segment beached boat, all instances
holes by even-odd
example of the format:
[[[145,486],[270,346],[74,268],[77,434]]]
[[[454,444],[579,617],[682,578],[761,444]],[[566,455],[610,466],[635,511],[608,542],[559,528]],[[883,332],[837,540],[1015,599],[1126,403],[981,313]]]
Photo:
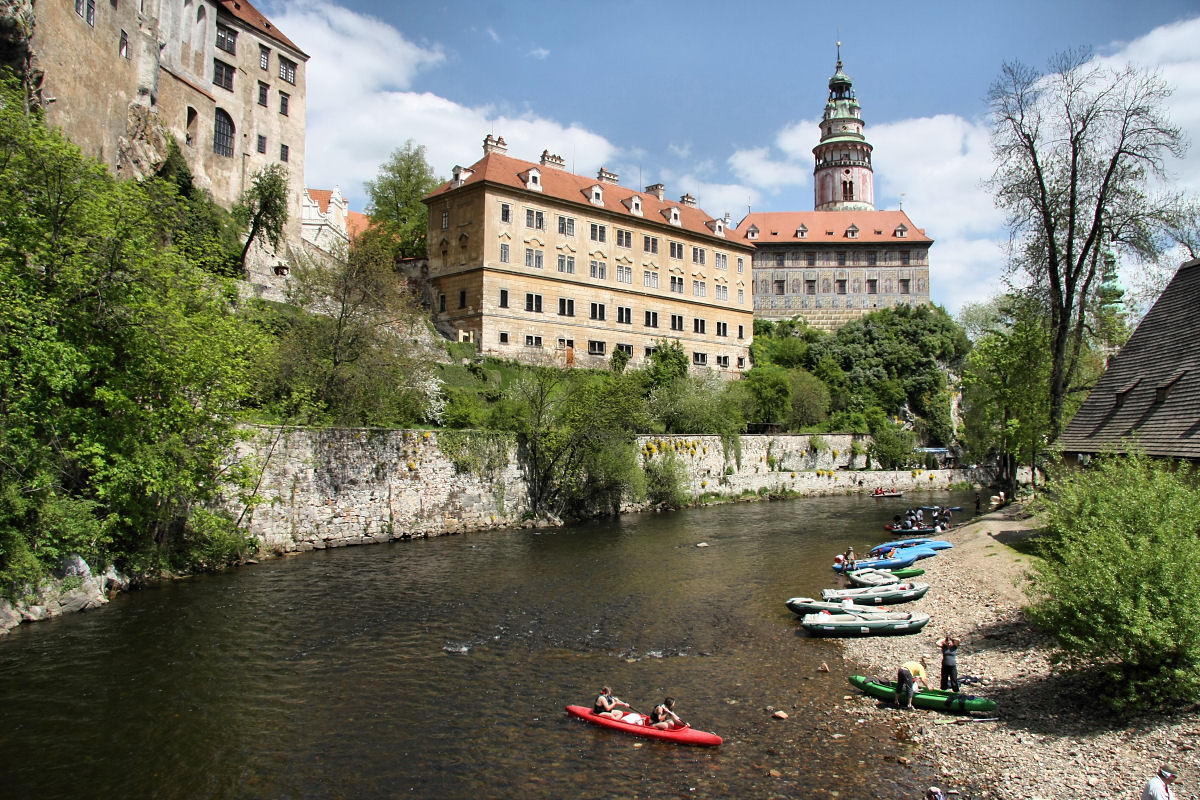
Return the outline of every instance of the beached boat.
[[[881,543],[875,546],[869,551],[871,556],[876,556],[893,548],[901,550],[908,547],[923,547],[934,550],[950,549],[954,546],[949,541],[939,540],[923,537],[917,537]]]
[[[936,551],[930,549],[918,547],[912,547],[898,551],[894,556],[886,558],[872,558],[855,561],[855,570],[867,568],[884,569],[894,569],[910,567],[917,559],[936,555]],[[847,568],[845,562],[838,560],[831,566],[835,571],[842,572]]]
[[[872,496],[877,498],[902,497],[904,492],[900,490],[889,490],[887,491],[876,491],[872,492]]]
[[[856,636],[901,635],[917,633],[930,621],[929,614],[910,612],[879,611],[872,613],[828,613],[824,612],[809,614],[803,617],[801,623],[805,630],[812,634],[822,636]]]
[[[722,744],[722,738],[714,733],[696,730],[687,725],[663,729],[653,727],[647,724],[644,716],[636,712],[625,712],[620,719],[593,713],[591,708],[569,704],[566,708],[568,714],[594,724],[642,737],[664,740],[684,744],[704,746],[717,746]],[[626,718],[634,721],[627,723]]]
[[[918,567],[909,567],[892,570],[871,568],[858,569],[845,574],[848,579],[854,586],[875,586],[898,583],[902,580],[923,575],[925,570]]]
[[[929,689],[914,692],[913,705],[918,708],[964,714],[973,712],[986,713],[996,711],[996,703],[992,700],[967,694]],[[883,681],[858,675],[848,677],[850,684],[871,696],[889,702],[894,702],[896,685],[895,681]]]
[[[904,582],[871,587],[859,587],[840,589],[823,589],[822,600],[826,602],[837,603],[847,599],[851,600],[853,604],[866,606],[891,605],[914,601],[924,596],[930,588],[929,584]]]

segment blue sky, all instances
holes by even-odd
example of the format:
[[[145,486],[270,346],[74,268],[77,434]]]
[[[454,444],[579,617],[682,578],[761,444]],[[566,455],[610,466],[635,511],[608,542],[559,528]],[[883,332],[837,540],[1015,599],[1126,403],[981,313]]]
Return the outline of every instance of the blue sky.
[[[985,95],[1004,62],[1017,59],[1038,67],[1064,48],[1090,46],[1100,58],[1157,69],[1176,88],[1171,117],[1195,140],[1200,129],[1200,4],[1197,0],[950,2],[904,3],[867,1],[849,5],[784,2],[751,3],[535,2],[472,0],[449,3],[395,3],[376,0],[263,0],[259,8],[308,55],[306,184],[317,189],[339,185],[355,210],[365,208],[362,181],[372,178],[391,151],[409,139],[425,145],[430,163],[441,176],[479,159],[485,134],[505,136],[511,156],[536,161],[545,148],[564,157],[571,171],[593,175],[601,165],[618,173],[627,187],[664,183],[669,197],[691,192],[708,213],[742,219],[748,206],[757,211],[812,210],[812,153],[840,39],[844,69],[853,80],[874,154],[877,208],[903,208],[936,241],[931,254],[933,299],[953,313],[1000,291],[1007,233],[981,182],[991,174]],[[1170,164],[1175,183],[1200,196],[1200,142],[1186,160]]]

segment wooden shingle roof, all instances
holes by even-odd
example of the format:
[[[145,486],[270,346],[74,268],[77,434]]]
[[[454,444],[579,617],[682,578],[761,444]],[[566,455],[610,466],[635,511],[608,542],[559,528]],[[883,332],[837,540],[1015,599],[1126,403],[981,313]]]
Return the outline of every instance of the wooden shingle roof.
[[[1111,361],[1108,368],[1057,442],[1058,450],[1068,453],[1126,452],[1134,441],[1150,456],[1200,460],[1200,258],[1183,264],[1122,350]]]

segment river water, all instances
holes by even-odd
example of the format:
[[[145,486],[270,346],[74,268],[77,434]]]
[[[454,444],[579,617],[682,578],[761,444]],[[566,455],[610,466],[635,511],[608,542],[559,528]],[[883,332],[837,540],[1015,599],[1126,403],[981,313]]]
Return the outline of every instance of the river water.
[[[845,677],[855,671],[835,642],[807,637],[783,601],[837,584],[829,563],[849,543],[860,552],[885,538],[881,527],[904,501],[850,496],[718,506],[669,514],[639,514],[552,530],[491,532],[318,552],[130,593],[95,611],[21,627],[0,641],[0,798],[311,798],[917,798],[931,780],[930,766],[888,727],[856,716]],[[673,694],[681,717],[726,739],[720,749],[692,748],[633,738],[566,717],[565,704],[590,705],[602,683],[640,711]],[[973,494],[918,494],[921,503],[959,504],[973,508]],[[789,720],[772,719],[770,708],[786,710]]]

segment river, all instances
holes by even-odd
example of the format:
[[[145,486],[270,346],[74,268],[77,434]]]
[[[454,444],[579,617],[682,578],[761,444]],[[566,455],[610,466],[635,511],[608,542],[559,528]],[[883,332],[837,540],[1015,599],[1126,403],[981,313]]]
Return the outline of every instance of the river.
[[[859,553],[886,538],[880,526],[906,501],[847,496],[715,506],[667,514],[638,514],[549,530],[508,530],[317,552],[128,593],[99,610],[20,627],[0,640],[0,797],[11,798],[516,798],[918,798],[931,779],[930,766],[891,730],[856,715],[839,645],[807,637],[783,600],[835,585],[831,557],[851,543]],[[565,716],[565,704],[589,705],[602,684],[642,711],[671,694],[683,719],[726,740],[720,749],[692,748],[628,737]],[[972,506],[973,493],[915,495],[926,502]],[[771,709],[786,710],[789,720],[773,719]]]

